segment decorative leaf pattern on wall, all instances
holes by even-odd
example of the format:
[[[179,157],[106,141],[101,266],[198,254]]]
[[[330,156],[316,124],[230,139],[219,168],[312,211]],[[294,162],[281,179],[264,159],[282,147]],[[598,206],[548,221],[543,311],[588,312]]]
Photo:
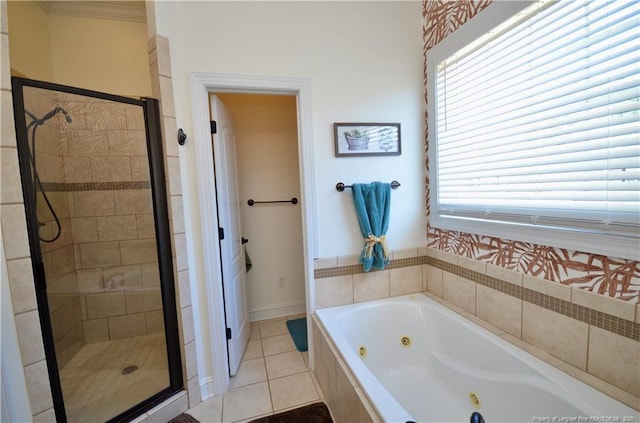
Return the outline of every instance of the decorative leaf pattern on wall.
[[[533,276],[591,291],[600,294],[635,303],[640,299],[640,262],[581,252],[571,252],[565,249],[466,233],[429,227],[428,238],[428,246],[450,253],[478,260]]]
[[[582,252],[574,252],[559,248],[435,228],[429,224],[430,206],[428,143],[428,129],[427,114],[425,110],[425,163],[427,171],[426,184],[426,205],[428,246],[454,254],[486,262],[530,275],[638,304],[640,297],[640,262],[631,260],[619,259]],[[424,72],[426,85],[427,51],[441,41],[484,8],[491,4],[492,0],[469,1],[423,0],[423,36]]]
[[[493,264],[513,270],[554,281],[559,280],[562,274],[566,274],[570,260],[568,251],[563,249],[557,249],[524,242],[512,241],[506,241],[502,239],[494,238],[490,238],[489,245],[490,249],[483,255],[476,257],[477,259],[487,261]]]
[[[575,265],[574,270],[585,272],[586,274],[566,279],[561,283],[582,288],[600,294],[618,298],[627,301],[638,302],[638,298],[640,291],[640,285],[637,283],[640,278],[640,266],[638,262],[629,260],[619,259],[614,259],[606,256],[576,252],[572,256],[585,258],[583,260],[574,261]]]
[[[491,0],[473,1],[423,0],[423,17],[425,18],[423,31],[425,44],[429,48],[435,45],[441,41],[472,17],[491,3]]]
[[[431,231],[437,235],[429,246],[464,257],[475,258],[478,254],[482,245],[480,241],[480,236],[462,232],[438,229],[439,228],[432,228]]]

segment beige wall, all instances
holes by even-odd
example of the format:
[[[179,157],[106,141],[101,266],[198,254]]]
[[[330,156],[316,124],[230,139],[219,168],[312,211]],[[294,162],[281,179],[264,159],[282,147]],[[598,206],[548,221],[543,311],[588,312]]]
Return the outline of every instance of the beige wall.
[[[336,182],[345,183],[398,180],[403,186],[394,191],[389,239],[392,250],[424,246],[424,125],[422,57],[422,8],[420,2],[407,1],[399,2],[213,2],[153,2],[156,32],[168,38],[171,44],[173,84],[177,120],[187,134],[194,134],[190,72],[204,72],[262,77],[301,78],[309,81],[309,98],[310,126],[304,140],[307,151],[311,152],[312,180],[306,180],[314,191],[317,204],[312,216],[305,216],[305,222],[318,236],[308,241],[309,257],[357,254],[363,246],[350,194],[335,191]],[[204,283],[206,262],[211,259],[202,255],[202,219],[197,169],[196,144],[207,140],[191,138],[181,149],[180,166],[182,173],[190,258],[190,271],[198,330],[203,342],[197,345],[203,358],[201,365],[203,380],[213,374],[211,344],[207,339],[211,332],[205,326],[207,319],[207,288]],[[402,126],[402,152],[401,156],[336,158],[334,154],[333,122],[399,122]]]
[[[345,183],[398,180],[403,186],[393,192],[388,240],[392,249],[419,247],[424,244],[424,205],[424,124],[422,59],[421,4],[416,1],[295,2],[158,2],[154,3],[158,32],[170,38],[172,48],[176,110],[180,124],[188,135],[193,133],[189,71],[274,77],[308,78],[310,82],[311,135],[316,197],[318,201],[314,225],[318,236],[313,257],[355,254],[361,250],[362,240],[350,194],[336,192],[335,185],[340,181]],[[370,157],[334,157],[333,122],[400,122],[402,134],[402,154],[398,156]],[[185,207],[195,235],[200,232],[201,223],[194,143],[187,142],[183,149],[182,166],[188,203]],[[199,273],[202,260],[196,246],[194,260]]]
[[[145,23],[129,22],[107,19],[86,18],[65,16],[49,16],[52,65],[55,82],[120,95],[139,97],[152,95],[147,49],[147,31]]]
[[[9,29],[12,33],[10,45],[11,69],[16,71],[25,76],[33,79],[50,81],[53,77],[52,55],[51,50],[49,16],[35,2],[25,1],[11,1],[6,3],[9,17]]]
[[[147,52],[147,28],[145,22],[129,22],[110,19],[49,15],[33,1],[9,1],[8,6],[9,28],[12,33],[10,40],[11,69],[28,78],[52,82],[120,95],[139,97],[152,95],[152,91]]]
[[[287,200],[293,197],[300,198],[296,96],[232,94],[219,94],[220,98],[233,116],[237,135],[236,144],[238,179],[243,236],[250,240],[246,247],[254,267],[247,273],[247,281],[250,318],[256,320],[290,314],[292,307],[297,307],[296,312],[303,312],[305,308],[304,268],[301,211],[300,204],[294,205],[288,203],[248,206],[247,201],[250,197],[256,201]],[[280,278],[285,278],[285,287],[279,287]]]

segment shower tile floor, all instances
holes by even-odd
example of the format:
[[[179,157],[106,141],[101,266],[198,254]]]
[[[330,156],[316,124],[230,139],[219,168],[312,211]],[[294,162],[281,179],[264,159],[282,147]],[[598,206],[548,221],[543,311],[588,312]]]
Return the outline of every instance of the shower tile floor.
[[[271,319],[251,323],[251,335],[237,374],[230,379],[230,389],[226,394],[208,399],[186,411],[202,423],[226,423],[247,422],[253,419],[324,400],[324,396],[314,375],[309,368],[307,352],[298,352],[286,327],[286,320],[304,317],[304,315],[296,315],[283,318]]]
[[[70,423],[103,422],[126,410],[169,385],[167,366],[167,359],[164,334],[160,333],[110,341],[87,344],[61,369],[60,374],[68,420]],[[122,374],[122,370],[129,365],[139,366],[137,370],[128,374]]]

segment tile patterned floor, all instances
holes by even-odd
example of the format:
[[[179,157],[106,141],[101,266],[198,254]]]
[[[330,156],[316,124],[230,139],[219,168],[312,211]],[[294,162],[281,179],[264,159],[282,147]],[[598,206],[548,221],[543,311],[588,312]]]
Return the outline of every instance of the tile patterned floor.
[[[103,422],[126,410],[169,385],[164,334],[155,334],[110,341],[87,344],[59,371],[68,420],[70,423]],[[121,370],[128,365],[135,365],[139,368],[130,374],[122,375]]]
[[[209,399],[188,410],[190,414],[202,423],[226,423],[247,422],[253,419],[323,400],[324,396],[314,375],[309,369],[307,352],[301,353],[297,351],[286,327],[286,320],[304,317],[304,315],[296,315],[251,323],[251,335],[237,374],[230,379],[230,389],[226,394]]]

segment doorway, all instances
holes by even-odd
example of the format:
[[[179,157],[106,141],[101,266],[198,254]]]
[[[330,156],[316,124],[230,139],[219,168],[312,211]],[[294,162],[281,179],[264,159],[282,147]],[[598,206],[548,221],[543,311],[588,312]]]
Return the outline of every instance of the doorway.
[[[164,176],[158,100],[144,98],[140,100],[23,78],[12,78],[12,86],[20,168],[39,315],[56,418],[58,422],[127,421],[182,389],[182,377]]]
[[[314,309],[313,276],[313,259],[317,249],[315,184],[311,116],[310,80],[305,78],[267,77],[206,73],[191,73],[190,77],[195,155],[197,164],[199,212],[201,219],[201,229],[202,253],[204,257],[220,257],[218,241],[218,221],[216,212],[209,206],[217,203],[212,158],[211,130],[209,111],[209,94],[215,92],[265,94],[287,94],[296,96],[298,132],[298,148],[300,171],[301,203],[305,290],[307,314]],[[200,283],[205,296],[199,303],[194,303],[194,314],[201,316],[201,328],[196,335],[197,346],[203,353],[199,358],[203,367],[212,369],[204,377],[212,381],[202,386],[202,398],[225,393],[229,386],[229,371],[225,327],[224,296],[222,290],[222,270],[218,260],[204,260],[203,273]],[[313,364],[313,346],[310,338],[309,359]]]
[[[211,94],[212,116],[217,114],[217,134],[213,135],[218,211],[218,217],[225,228],[225,237],[237,237],[242,249],[238,255],[242,257],[245,276],[244,287],[239,289],[236,285],[241,282],[238,276],[231,277],[233,266],[225,270],[225,246],[221,245],[226,321],[233,334],[237,331],[242,336],[242,326],[234,323],[234,319],[242,320],[246,316],[232,316],[240,309],[246,306],[249,322],[306,313],[306,308],[301,203],[299,159],[296,97],[292,95],[230,93]],[[221,209],[221,201],[229,201],[230,190],[237,190],[238,198],[230,201],[238,204],[240,234],[227,233],[227,215],[234,214]],[[240,339],[241,345],[235,345],[233,337],[229,342],[229,365],[231,375],[235,374],[247,338]],[[232,150],[235,163],[224,166],[216,155],[225,154]],[[232,136],[235,146],[222,148],[220,143],[229,143]],[[237,295],[245,295],[244,301],[238,300]],[[226,248],[233,250],[233,243]]]

